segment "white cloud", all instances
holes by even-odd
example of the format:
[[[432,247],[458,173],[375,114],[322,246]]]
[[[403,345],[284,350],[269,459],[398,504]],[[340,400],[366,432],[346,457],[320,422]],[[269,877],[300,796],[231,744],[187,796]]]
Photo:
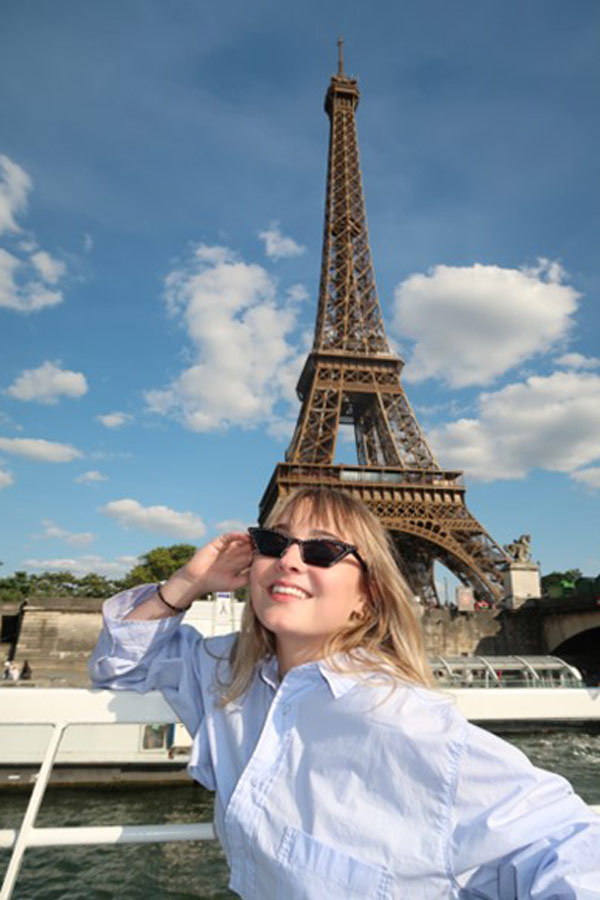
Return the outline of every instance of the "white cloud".
[[[600,490],[600,467],[590,467],[592,468],[582,469],[571,473],[571,478],[575,481],[592,490]]]
[[[26,314],[62,303],[63,297],[62,292],[58,290],[51,290],[39,281],[31,280],[16,280],[16,276],[26,269],[25,264],[12,254],[0,247],[0,306]]]
[[[61,369],[59,362],[46,361],[36,369],[25,370],[5,392],[11,396],[22,401],[34,401],[46,404],[55,404],[60,396],[79,397],[85,394],[88,389],[86,378],[82,373]]]
[[[10,473],[0,468],[0,490],[11,485],[14,483],[14,479]]]
[[[59,289],[50,289],[48,285],[56,286],[66,272],[65,265],[45,251],[38,250],[34,235],[25,235],[18,243],[18,251],[23,254],[29,254],[28,258],[20,258],[0,247],[0,306],[25,314],[34,312],[57,305],[64,299]],[[9,232],[21,234],[22,230],[16,218],[26,211],[29,192],[32,186],[31,178],[21,167],[4,155],[0,155],[0,233]]]
[[[54,258],[45,251],[38,251],[30,256],[31,262],[46,283],[54,285],[66,274],[66,267],[64,263]]]
[[[122,427],[127,424],[130,424],[133,420],[133,416],[123,412],[115,411],[115,412],[103,415],[99,415],[95,418],[102,423],[106,428],[115,429]]]
[[[303,360],[287,339],[297,326],[297,302],[277,303],[275,283],[261,265],[241,263],[228,248],[199,245],[189,266],[171,272],[166,281],[166,301],[170,312],[181,316],[194,347],[194,364],[187,368],[166,389],[147,391],[146,398],[149,410],[162,415],[170,414],[181,420],[188,429],[201,432],[237,425],[250,428],[279,418],[274,408],[280,400],[288,400],[290,379],[295,382]]]
[[[83,247],[85,254],[89,254],[93,248],[94,242],[92,236],[88,233],[84,233],[83,240]]]
[[[91,573],[99,574],[109,578],[121,578],[132,568],[140,562],[136,556],[122,555],[113,560],[106,560],[101,556],[89,554],[76,558],[60,558],[42,559],[30,558],[23,561],[23,567],[28,570],[43,571],[68,571],[78,577]]]
[[[556,360],[557,364],[563,367],[573,369],[594,369],[600,367],[600,358],[587,357],[580,353],[572,352],[563,355]]]
[[[96,470],[90,470],[78,476],[74,479],[75,483],[85,484],[89,484],[103,482],[108,480],[108,476],[105,475]]]
[[[118,459],[130,459],[134,456],[131,452],[97,451],[93,451],[89,453],[89,457],[95,460],[108,461]]]
[[[287,291],[287,295],[290,301],[296,303],[301,303],[307,301],[310,297],[309,293],[303,284],[297,283],[289,287]]]
[[[66,543],[79,546],[84,546],[93,542],[96,536],[91,532],[83,532],[79,533],[71,532],[59,526],[51,520],[43,520],[41,523],[44,529],[42,535],[34,535],[34,537],[56,539],[64,540]]]
[[[274,260],[299,256],[305,252],[306,248],[295,241],[290,237],[283,235],[280,228],[279,223],[275,222],[271,224],[270,228],[259,233],[259,237],[264,243],[267,257]]]
[[[537,267],[519,270],[476,264],[471,267],[436,266],[428,274],[413,274],[396,288],[393,328],[400,339],[410,338],[416,342],[405,372],[406,380],[415,382],[438,377],[454,387],[489,384],[505,372],[535,355],[547,352],[568,335],[579,295],[573,287],[559,283],[564,274],[559,264],[541,259]]]
[[[126,528],[132,528],[190,538],[200,538],[205,534],[206,527],[200,518],[191,512],[181,512],[173,510],[165,506],[156,506],[144,507],[138,501],[128,498],[112,501],[100,508],[100,512],[104,513]]]
[[[464,418],[432,430],[429,437],[441,464],[446,467],[465,469],[470,476],[484,481],[524,477],[529,470],[537,468],[570,473],[595,461],[600,455],[600,376],[592,373],[556,372],[547,377],[533,376],[523,382],[511,384],[496,392],[481,394],[478,403],[478,418]]]
[[[28,193],[33,185],[30,176],[17,164],[4,155],[0,155],[0,234],[6,231],[17,232],[21,230],[16,221],[17,216],[26,210]]]
[[[63,462],[69,462],[74,459],[82,457],[83,453],[71,445],[52,442],[42,439],[12,438],[0,438],[0,450],[30,459],[34,461],[58,463]]]
[[[245,532],[249,524],[240,520],[232,519],[228,519],[215,523],[215,528],[219,533],[234,532]]]
[[[295,419],[279,418],[271,422],[267,427],[267,434],[278,442],[289,442],[293,435],[297,420]]]

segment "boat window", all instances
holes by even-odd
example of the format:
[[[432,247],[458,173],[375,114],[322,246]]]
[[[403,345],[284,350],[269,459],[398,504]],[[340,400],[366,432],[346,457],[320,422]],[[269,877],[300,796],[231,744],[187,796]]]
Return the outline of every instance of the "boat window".
[[[170,725],[162,724],[151,724],[144,727],[142,739],[142,750],[153,750],[166,748],[167,736]]]
[[[456,688],[546,688],[579,687],[584,684],[579,672],[558,657],[542,656],[506,656],[488,657],[467,655],[459,657],[435,657],[430,660],[435,677],[441,686]]]

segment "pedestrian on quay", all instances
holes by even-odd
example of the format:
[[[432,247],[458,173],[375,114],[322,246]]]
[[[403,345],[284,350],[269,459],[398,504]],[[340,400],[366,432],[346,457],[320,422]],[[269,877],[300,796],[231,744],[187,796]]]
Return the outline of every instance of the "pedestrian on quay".
[[[20,668],[16,662],[12,661],[9,665],[8,671],[9,679],[15,683],[19,680],[20,674]]]
[[[230,864],[230,888],[246,900],[393,900],[442,900],[556,900],[600,898],[600,820],[561,777],[536,768],[516,748],[465,721],[447,695],[434,688],[423,645],[414,599],[396,564],[391,544],[379,521],[364,505],[341,491],[307,487],[279,502],[265,527],[224,534],[204,546],[164,584],[132,588],[105,602],[104,626],[89,667],[96,686],[140,691],[161,690],[193,737],[189,772],[203,786],[216,792],[215,826]],[[240,633],[206,639],[181,621],[185,610],[200,596],[216,590],[234,590],[250,585]]]
[[[31,666],[26,658],[23,664],[20,674],[20,678],[22,681],[27,680],[31,680],[33,675]]]

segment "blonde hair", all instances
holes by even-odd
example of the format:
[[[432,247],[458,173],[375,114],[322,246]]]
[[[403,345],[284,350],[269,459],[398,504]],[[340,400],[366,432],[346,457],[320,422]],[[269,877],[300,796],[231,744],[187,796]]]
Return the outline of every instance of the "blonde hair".
[[[324,655],[337,669],[381,673],[389,678],[428,686],[434,682],[427,660],[414,596],[400,571],[391,539],[377,518],[361,501],[338,489],[306,486],[281,499],[269,516],[266,527],[282,520],[291,524],[301,519],[308,518],[326,526],[342,539],[355,545],[366,563],[367,572],[363,574],[366,597],[363,613],[330,638],[324,647]],[[224,685],[223,704],[233,701],[243,694],[249,686],[259,661],[275,655],[275,636],[256,618],[250,597],[246,602],[241,625],[241,631],[230,656],[230,681]],[[346,663],[332,657],[343,653]]]

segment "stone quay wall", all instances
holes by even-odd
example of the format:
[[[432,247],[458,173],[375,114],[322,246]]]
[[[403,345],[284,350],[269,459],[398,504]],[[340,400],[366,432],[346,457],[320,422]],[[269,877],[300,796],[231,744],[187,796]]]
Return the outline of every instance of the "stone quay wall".
[[[422,612],[422,623],[427,651],[430,656],[497,655],[543,654],[549,652],[549,648],[545,646],[542,617],[537,609],[504,610],[500,611],[488,609],[469,612],[459,612],[454,609],[437,608]]]
[[[27,659],[33,671],[33,683],[48,686],[88,686],[87,661],[97,639],[101,626],[101,600],[67,598],[37,601],[27,606],[16,651],[16,661],[21,664]],[[472,612],[459,612],[454,609],[441,608],[422,611],[422,623],[428,655],[433,656],[543,654],[552,650],[545,645],[543,617],[537,608],[513,610],[480,610]],[[206,624],[199,622],[201,628]]]

